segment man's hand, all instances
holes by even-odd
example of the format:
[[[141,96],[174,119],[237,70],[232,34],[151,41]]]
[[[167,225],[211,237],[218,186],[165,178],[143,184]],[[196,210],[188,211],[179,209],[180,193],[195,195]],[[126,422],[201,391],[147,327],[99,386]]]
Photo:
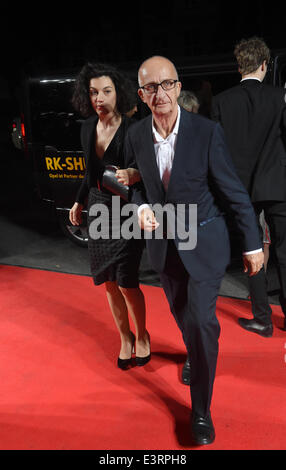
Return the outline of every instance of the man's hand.
[[[154,215],[154,212],[149,208],[144,208],[140,213],[138,217],[138,221],[140,228],[149,232],[151,232],[156,229],[159,225]]]
[[[260,252],[252,254],[243,255],[244,271],[244,272],[248,272],[249,276],[252,276],[256,274],[260,271],[263,266],[264,262],[264,255],[263,251]]]

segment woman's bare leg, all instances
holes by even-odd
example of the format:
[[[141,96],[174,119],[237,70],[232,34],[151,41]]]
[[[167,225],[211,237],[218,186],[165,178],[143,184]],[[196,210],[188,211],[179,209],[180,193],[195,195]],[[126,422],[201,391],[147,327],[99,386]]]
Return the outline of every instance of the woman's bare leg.
[[[132,319],[134,323],[136,331],[136,356],[143,357],[150,355],[150,342],[149,335],[146,329],[146,312],[145,301],[144,296],[140,288],[127,288],[119,287],[125,300],[127,308]]]
[[[105,283],[107,297],[108,301],[114,320],[119,332],[121,341],[121,347],[119,355],[120,359],[127,359],[131,357],[132,347],[132,338],[129,321],[128,314],[128,309],[126,305],[125,299],[120,290],[116,282],[109,281]]]

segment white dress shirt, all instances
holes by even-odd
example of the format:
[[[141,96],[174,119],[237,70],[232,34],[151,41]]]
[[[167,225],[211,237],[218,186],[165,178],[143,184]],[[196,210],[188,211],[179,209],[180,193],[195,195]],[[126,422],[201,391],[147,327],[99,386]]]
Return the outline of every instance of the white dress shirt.
[[[154,120],[152,123],[152,130],[156,160],[162,182],[166,191],[167,191],[169,181],[174,157],[179,125],[181,112],[179,105],[178,108],[178,113],[176,122],[172,132],[164,139],[157,131],[154,125]]]
[[[154,120],[152,117],[152,131],[156,160],[159,171],[160,177],[163,183],[165,190],[167,190],[171,172],[174,157],[180,119],[181,113],[180,106],[178,106],[178,113],[175,125],[172,132],[168,136],[165,140],[160,134],[159,134],[154,125]],[[138,209],[138,216],[144,208],[148,208],[150,206],[147,204],[141,204]]]
[[[251,80],[256,80],[260,82],[262,81],[257,77],[253,76],[251,76],[241,79],[241,83],[242,82],[246,80],[253,79]]]

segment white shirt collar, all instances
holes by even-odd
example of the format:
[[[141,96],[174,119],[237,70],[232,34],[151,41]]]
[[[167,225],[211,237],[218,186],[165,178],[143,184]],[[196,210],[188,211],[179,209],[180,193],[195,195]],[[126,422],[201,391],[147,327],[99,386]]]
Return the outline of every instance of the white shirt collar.
[[[241,82],[247,80],[251,79],[254,80],[258,80],[260,82],[262,81],[258,78],[253,76],[249,76],[249,77],[241,79]]]
[[[160,134],[159,134],[154,125],[154,119],[152,116],[152,130],[155,143],[161,142],[168,139],[171,135],[177,135],[178,133],[179,125],[180,121],[181,111],[179,104],[178,106],[178,112],[176,122],[172,132],[169,135],[165,140]]]

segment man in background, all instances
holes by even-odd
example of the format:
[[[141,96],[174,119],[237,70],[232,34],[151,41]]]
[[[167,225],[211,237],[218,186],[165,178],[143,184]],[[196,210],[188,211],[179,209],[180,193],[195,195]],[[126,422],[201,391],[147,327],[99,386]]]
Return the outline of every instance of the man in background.
[[[191,112],[198,113],[200,105],[199,101],[195,93],[189,90],[181,90],[180,94],[178,98],[178,104],[187,111]]]
[[[249,194],[257,216],[259,228],[259,216],[264,210],[265,219],[269,227],[281,289],[279,298],[283,312],[286,318],[286,154],[281,135],[286,130],[286,114],[285,91],[263,83],[270,61],[270,51],[262,39],[254,37],[247,40],[241,40],[236,46],[234,52],[238,65],[238,69],[242,77],[240,84],[225,91],[213,98],[212,109],[212,117],[215,121],[220,122],[224,130],[228,147],[238,174]],[[253,319],[239,318],[240,327],[265,337],[272,337],[273,329],[270,304],[268,300],[265,270],[262,268],[256,276],[249,277],[249,287],[252,306]],[[284,317],[284,330],[286,327],[286,321]]]

